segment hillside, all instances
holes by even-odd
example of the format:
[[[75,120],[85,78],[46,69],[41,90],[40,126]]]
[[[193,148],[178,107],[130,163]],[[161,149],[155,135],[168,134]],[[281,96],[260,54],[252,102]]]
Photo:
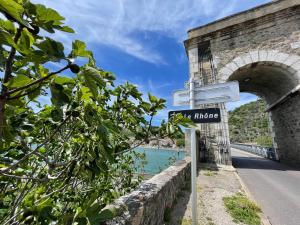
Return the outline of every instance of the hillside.
[[[241,106],[232,111],[229,112],[229,126],[231,143],[253,143],[265,146],[271,146],[272,144],[268,124],[268,114],[263,111],[266,109],[266,104],[261,100],[257,100],[259,101],[252,102]]]

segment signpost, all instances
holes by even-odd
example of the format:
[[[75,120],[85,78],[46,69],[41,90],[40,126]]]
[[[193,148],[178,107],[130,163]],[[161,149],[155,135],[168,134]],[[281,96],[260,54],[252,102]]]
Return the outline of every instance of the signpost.
[[[221,122],[221,116],[220,109],[218,108],[209,108],[205,109],[199,109],[189,110],[171,111],[169,113],[169,118],[176,114],[181,114],[185,117],[190,119],[195,123],[216,123]]]
[[[220,103],[232,101],[238,101],[239,99],[239,85],[237,81],[232,81],[234,82],[230,82],[210,85],[202,86],[197,86],[194,90],[194,100],[195,106],[197,106],[205,104],[216,103]],[[182,106],[189,105],[190,100],[189,98],[190,94],[190,90],[179,90],[174,92],[173,95],[173,105],[176,106]]]
[[[190,110],[173,111],[169,112],[169,117],[175,114],[180,113],[184,116],[189,118],[196,123],[214,123],[221,122],[220,109],[216,108],[204,109],[193,109],[197,106],[204,104],[215,103],[220,103],[239,100],[239,86],[238,82],[229,82],[225,83],[202,86],[199,85],[198,81],[195,88],[195,80],[191,77],[189,84],[189,90],[181,90],[174,92],[173,99],[173,106],[183,106],[190,105]],[[196,179],[197,171],[196,148],[196,141],[195,128],[191,128],[191,156],[192,160],[191,165],[192,199],[192,225],[197,225],[197,184]]]
[[[195,128],[191,128],[191,133],[190,131],[191,139],[191,156],[192,160],[191,165],[191,178],[192,186],[191,184],[192,192],[192,221],[193,225],[197,225],[197,217],[198,219],[197,212],[197,165],[196,145],[196,135]],[[195,89],[194,84],[194,80],[191,76],[190,83],[190,100],[189,98],[190,108],[191,110],[194,109],[195,105],[195,101],[194,96],[195,95],[194,90]]]

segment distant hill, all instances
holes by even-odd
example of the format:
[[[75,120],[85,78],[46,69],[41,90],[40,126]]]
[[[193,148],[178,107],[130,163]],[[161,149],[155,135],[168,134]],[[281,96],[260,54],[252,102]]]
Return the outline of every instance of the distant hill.
[[[257,100],[257,101],[246,104],[239,107],[234,110],[229,112],[229,126],[231,143],[251,143],[266,146],[272,146],[272,138],[271,140],[268,124],[268,114],[264,112],[266,108],[266,105],[263,100]]]

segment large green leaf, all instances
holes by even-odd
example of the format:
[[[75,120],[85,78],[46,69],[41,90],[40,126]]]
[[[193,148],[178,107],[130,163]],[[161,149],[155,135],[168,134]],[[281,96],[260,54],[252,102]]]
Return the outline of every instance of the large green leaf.
[[[90,54],[90,52],[86,50],[86,44],[84,42],[77,40],[75,40],[72,44],[72,51],[71,53],[72,57],[76,57],[79,56],[84,57],[88,57]]]
[[[30,5],[29,4],[28,10],[32,11],[35,15],[36,16],[34,19],[36,24],[45,30],[51,33],[55,33],[54,29],[57,29],[62,31],[69,32],[73,33],[74,31],[70,28],[66,26],[59,26],[64,22],[65,18],[61,16],[58,12],[50,8],[48,8],[41,4],[35,4],[34,6]]]
[[[45,54],[49,56],[52,61],[58,61],[61,59],[65,58],[64,51],[64,47],[62,43],[52,40],[54,39],[46,38],[47,39],[37,44],[36,45],[39,49],[43,51]]]
[[[2,128],[0,128],[0,132],[1,132],[4,138],[4,142],[7,144],[11,143],[14,139],[14,136],[11,131],[13,130],[11,128],[5,119],[4,124]],[[2,140],[0,140],[0,146],[2,149]]]
[[[100,71],[94,68],[88,66],[85,68],[85,72],[86,74],[84,75],[91,77],[97,85],[103,87],[105,86],[105,82],[102,76],[101,75]]]
[[[49,73],[49,69],[48,69],[44,67],[40,64],[35,64],[34,68],[39,77],[44,77],[48,75]]]
[[[67,26],[56,26],[55,28],[58,30],[70,33],[75,33],[75,31],[71,28]]]
[[[69,53],[69,58],[84,57],[89,59],[89,66],[95,66],[95,60],[91,51],[87,50],[86,49],[86,44],[83,42],[79,40],[75,40],[72,44],[72,50],[70,54]]]
[[[0,19],[0,30],[1,28],[3,29],[11,34],[14,34],[16,30],[14,26],[13,22],[12,22],[8,20],[4,20]]]
[[[93,95],[90,90],[90,88],[86,87],[82,87],[80,90],[79,95],[81,100],[83,100],[84,102],[88,102],[92,99],[91,98]]]
[[[36,4],[35,7],[36,7],[37,19],[40,21],[48,22],[51,21],[61,21],[65,19],[64,17],[63,17],[56,11],[54,9],[48,8],[45,6],[41,4]]]
[[[36,205],[35,205],[34,209],[35,208],[37,212],[37,217],[40,223],[44,225],[49,224],[47,221],[51,221],[53,216],[52,215],[52,210],[54,209],[55,205],[53,204],[53,200],[50,198],[48,198],[46,199],[40,203]]]
[[[100,213],[96,212],[91,213],[87,213],[88,218],[91,225],[97,225],[101,222],[107,221],[112,219],[116,217],[118,213],[118,211],[115,207],[111,206],[107,206],[107,207],[101,210]]]
[[[67,88],[64,88],[63,86],[56,83],[52,83],[50,86],[51,94],[51,102],[55,105],[59,107],[60,107],[70,102],[71,97],[70,97],[68,93]]]
[[[25,28],[22,32],[21,35],[20,40],[19,38],[18,44],[17,46],[19,51],[26,54],[33,44],[34,42],[34,38],[30,32]]]
[[[11,36],[8,32],[5,31],[0,28],[0,45],[7,45],[11,46],[16,47],[16,46]]]
[[[5,50],[1,47],[0,48],[0,71],[3,71],[6,60],[4,53]]]
[[[85,75],[84,77],[86,86],[89,88],[94,97],[97,97],[98,96],[98,92],[97,88],[98,89],[96,84],[94,80],[93,80],[91,76]]]
[[[52,60],[53,61],[59,61],[58,59],[53,57],[53,56],[47,54],[41,50],[32,50],[25,56],[24,57],[22,61],[24,63],[32,62],[36,65],[41,64],[43,64]]]
[[[28,77],[22,74],[19,74],[15,77],[14,77],[8,81],[10,82],[7,83],[7,87],[12,88],[16,88],[24,86],[32,82],[32,80]]]
[[[6,14],[13,18],[16,21],[25,26],[30,27],[30,26],[26,21],[21,18],[23,11],[24,13],[24,8],[19,4],[16,2],[12,0],[0,0],[0,11],[1,11]]]
[[[51,112],[51,118],[54,120],[52,121],[58,122],[62,120],[63,116],[63,111],[59,108],[53,108],[53,110]]]
[[[84,78],[85,83],[88,88],[89,88],[92,93],[94,97],[98,96],[98,89],[99,85],[101,87],[105,86],[105,82],[102,77],[100,73],[101,72],[96,69],[88,66],[86,67],[85,67],[81,73],[81,77],[82,75]]]
[[[157,103],[158,102],[158,98],[157,98],[149,93],[148,92],[148,96],[151,103]]]
[[[75,83],[74,79],[67,77],[58,76],[54,78],[54,82],[61,85],[69,84],[73,84]]]
[[[37,87],[36,85],[32,87],[31,90],[31,91],[28,95],[28,97],[30,101],[34,101],[35,99],[41,95],[41,87]]]

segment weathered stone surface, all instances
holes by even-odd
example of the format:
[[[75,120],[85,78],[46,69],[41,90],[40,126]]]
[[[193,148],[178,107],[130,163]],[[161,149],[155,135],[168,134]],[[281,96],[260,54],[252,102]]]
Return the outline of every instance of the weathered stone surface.
[[[290,93],[300,82],[300,0],[279,0],[257,7],[191,30],[188,33],[189,38],[185,42],[185,46],[187,50],[193,49],[193,55],[197,47],[209,43],[209,50],[213,59],[218,59],[217,67],[212,70],[207,66],[201,71],[198,69],[197,73],[200,80],[205,85],[217,82],[223,82],[235,80],[239,81],[241,91],[253,93],[263,98],[269,106],[275,103],[284,96],[287,96],[277,106],[270,109],[270,120],[273,122],[271,127],[274,138],[273,144],[277,151],[280,160],[300,163],[300,124],[298,120],[300,116],[299,97],[298,93]],[[223,154],[225,145],[230,142],[223,139],[228,139],[228,129],[227,118],[224,118],[220,126],[212,125],[199,126],[200,133],[209,133],[210,150],[211,154],[216,162],[221,163],[229,154]],[[193,69],[192,73],[194,74],[197,67],[193,57]],[[203,60],[197,64],[206,65],[208,61]],[[227,146],[224,151],[229,151]]]
[[[177,195],[185,185],[190,176],[190,158],[187,157],[183,160],[170,167],[159,174],[141,184],[139,188],[131,193],[118,199],[110,207],[118,208],[119,214],[114,220],[107,222],[108,225],[163,225],[164,212],[167,208],[172,206]]]

